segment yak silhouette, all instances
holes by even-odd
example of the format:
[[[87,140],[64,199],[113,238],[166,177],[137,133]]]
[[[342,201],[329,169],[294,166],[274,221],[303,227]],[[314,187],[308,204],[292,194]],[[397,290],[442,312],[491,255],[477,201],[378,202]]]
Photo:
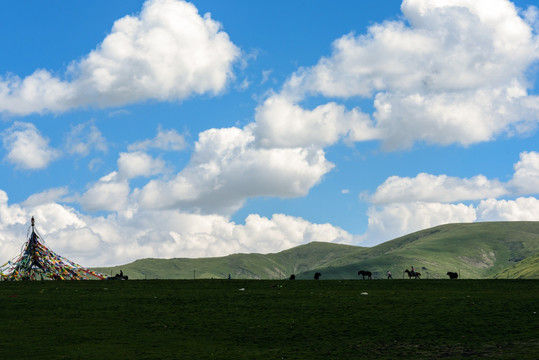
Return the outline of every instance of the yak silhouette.
[[[361,270],[359,271],[358,272],[358,276],[362,276],[363,278],[364,280],[366,276],[367,277],[369,278],[367,279],[372,279],[372,272],[368,271]]]

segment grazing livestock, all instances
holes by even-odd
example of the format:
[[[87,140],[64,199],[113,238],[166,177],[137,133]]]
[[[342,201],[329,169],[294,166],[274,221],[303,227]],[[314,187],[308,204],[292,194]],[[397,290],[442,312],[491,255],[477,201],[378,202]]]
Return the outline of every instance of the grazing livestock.
[[[421,274],[418,272],[414,271],[410,271],[407,269],[403,272],[406,272],[408,275],[410,280],[411,278],[420,279]]]
[[[322,274],[320,272],[316,272],[314,275],[314,279],[316,280],[320,280],[319,279]]]
[[[113,277],[110,276],[105,279],[108,280],[128,280],[128,276],[121,273],[122,274],[115,274],[115,276]]]
[[[458,278],[458,274],[455,272],[447,272],[447,276],[448,275],[450,279],[456,279]]]
[[[368,271],[361,270],[359,271],[358,272],[358,276],[362,276],[363,278],[364,280],[367,275],[368,279],[372,279],[372,272]]]
[[[291,274],[293,275],[290,275],[289,280],[295,280],[296,278],[295,274]]]

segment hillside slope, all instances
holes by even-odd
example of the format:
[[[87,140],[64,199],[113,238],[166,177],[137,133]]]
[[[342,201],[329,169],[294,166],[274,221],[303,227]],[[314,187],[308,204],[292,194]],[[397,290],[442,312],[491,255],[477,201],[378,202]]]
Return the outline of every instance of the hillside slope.
[[[324,268],[330,263],[337,262],[348,254],[361,252],[363,248],[355,246],[318,242],[314,242],[277,253],[264,255],[260,254],[235,254],[223,257],[190,259],[186,258],[162,259],[142,259],[126,265],[103,268],[94,268],[94,270],[106,274],[113,275],[121,271],[133,279],[160,279],[227,278],[230,274],[232,278],[253,279],[284,279],[295,273],[308,272],[313,269]]]
[[[483,223],[455,224],[443,225],[413,233],[370,248],[328,243],[311,243],[273,254],[236,254],[223,257],[196,259],[177,258],[173,259],[142,259],[129,264],[112,268],[95,268],[104,274],[114,274],[121,270],[133,279],[166,279],[225,278],[230,274],[234,278],[257,279],[284,279],[295,273],[298,279],[312,279],[314,271],[320,271],[323,279],[349,279],[357,278],[357,271],[362,269],[372,271],[375,278],[384,278],[387,270],[392,272],[394,278],[402,278],[404,270],[413,266],[422,273],[422,278],[444,278],[447,271],[459,272],[461,278],[539,278],[539,222],[487,222]]]
[[[505,269],[497,273],[493,276],[494,278],[507,279],[539,279],[539,252],[537,254],[530,256],[508,268]]]
[[[384,277],[386,271],[390,270],[394,277],[403,277],[403,271],[412,266],[422,273],[423,278],[445,278],[448,271],[458,272],[461,278],[492,278],[507,268],[511,267],[522,260],[539,252],[539,222],[485,222],[483,223],[453,224],[443,225],[413,233],[384,243],[366,250],[356,264],[335,267],[332,263],[322,272],[333,278],[344,278],[361,268],[367,269],[377,273],[378,277]],[[529,277],[533,276],[534,272],[530,269],[520,276]]]

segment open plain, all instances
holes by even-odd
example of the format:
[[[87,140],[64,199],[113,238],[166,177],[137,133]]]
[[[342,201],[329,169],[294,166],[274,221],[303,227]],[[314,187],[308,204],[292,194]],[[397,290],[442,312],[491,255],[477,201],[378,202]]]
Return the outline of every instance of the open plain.
[[[537,359],[539,352],[539,280],[403,280],[285,280],[181,280],[0,282],[0,297],[4,305],[0,308],[1,358],[34,359],[323,359],[421,359],[444,358]]]

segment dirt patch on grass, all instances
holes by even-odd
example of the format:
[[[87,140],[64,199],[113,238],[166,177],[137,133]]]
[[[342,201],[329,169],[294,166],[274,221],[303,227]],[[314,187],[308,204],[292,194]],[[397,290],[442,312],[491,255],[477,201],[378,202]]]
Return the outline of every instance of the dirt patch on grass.
[[[496,260],[496,254],[492,251],[487,252],[481,248],[481,253],[475,257],[459,256],[458,258],[466,264],[472,267],[477,268],[490,268],[495,264]]]

